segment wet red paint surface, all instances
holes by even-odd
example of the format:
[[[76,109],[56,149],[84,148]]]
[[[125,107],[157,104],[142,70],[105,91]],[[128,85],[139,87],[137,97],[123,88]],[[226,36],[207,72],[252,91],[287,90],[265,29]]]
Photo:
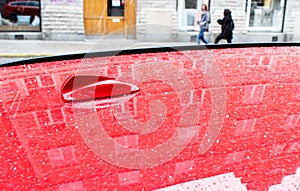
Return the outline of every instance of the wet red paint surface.
[[[1,162],[0,177],[0,188],[5,190],[144,190],[151,190],[165,187],[180,183],[233,172],[249,190],[267,190],[270,186],[279,184],[285,176],[295,174],[300,164],[300,47],[255,47],[247,48],[184,51],[176,52],[167,52],[82,59],[67,61],[59,61],[0,68],[1,130],[0,158]],[[133,80],[140,89],[133,97],[118,105],[109,105],[95,109],[66,107],[61,98],[61,86],[70,75],[79,74],[99,74],[109,77],[126,80],[131,76],[137,77],[141,81]],[[154,157],[151,164],[142,164],[150,158],[143,155],[131,155],[125,150],[132,147],[132,152],[150,150],[158,145],[163,145],[178,134],[178,143],[185,140],[194,129],[195,133],[179,153],[174,155],[164,161]],[[215,129],[216,137],[212,136],[212,144],[200,152],[210,128]],[[164,65],[170,72],[153,70],[142,66],[148,63],[156,63]],[[217,117],[211,113],[223,104],[224,108],[222,115],[222,123],[212,123]],[[97,124],[101,125],[113,142],[105,141],[105,136],[95,137],[99,130]],[[103,156],[103,148],[111,151],[113,161]],[[184,74],[182,78],[174,78],[174,68]],[[177,144],[164,147],[176,153]],[[157,155],[169,154],[167,150],[157,150]],[[214,65],[219,71],[209,72],[210,64]],[[181,88],[183,82],[191,84],[190,89]],[[219,130],[214,127],[210,127],[210,123],[221,126]],[[158,105],[151,106],[152,101],[160,101]],[[159,80],[154,76],[165,76]],[[225,91],[213,91],[221,88]],[[181,112],[188,105],[188,109]],[[209,63],[203,65],[196,63]]]

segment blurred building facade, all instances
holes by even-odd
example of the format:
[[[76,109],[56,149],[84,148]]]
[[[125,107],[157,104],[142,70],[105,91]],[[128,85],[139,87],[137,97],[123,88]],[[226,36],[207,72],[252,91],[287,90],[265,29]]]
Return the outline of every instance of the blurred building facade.
[[[40,15],[35,16],[34,22],[26,25],[24,19],[25,15],[18,15],[18,23],[14,23],[10,22],[9,18],[1,18],[0,34],[0,38],[22,38],[26,39],[37,38],[47,40],[83,40],[87,38],[101,38],[104,36],[114,36],[145,41],[192,41],[197,34],[194,30],[194,14],[200,7],[202,3],[206,3],[209,7],[211,15],[211,22],[209,32],[206,33],[207,38],[212,42],[221,29],[216,20],[223,17],[223,11],[226,7],[232,11],[232,16],[235,22],[234,38],[232,42],[291,41],[300,41],[300,26],[298,26],[296,21],[300,19],[300,0],[204,0],[158,0],[154,1],[140,0],[40,0]],[[1,0],[1,13],[4,8],[8,0]],[[19,23],[23,20],[23,25]]]

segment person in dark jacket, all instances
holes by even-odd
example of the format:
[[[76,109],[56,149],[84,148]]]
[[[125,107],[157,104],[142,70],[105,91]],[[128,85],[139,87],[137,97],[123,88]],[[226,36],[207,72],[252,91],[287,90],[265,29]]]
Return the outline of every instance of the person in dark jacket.
[[[231,43],[232,41],[233,36],[234,22],[231,15],[231,11],[229,9],[225,9],[224,12],[224,18],[222,19],[218,19],[217,21],[221,26],[221,32],[217,37],[215,40],[215,44],[216,44],[222,39],[226,39],[228,43]]]

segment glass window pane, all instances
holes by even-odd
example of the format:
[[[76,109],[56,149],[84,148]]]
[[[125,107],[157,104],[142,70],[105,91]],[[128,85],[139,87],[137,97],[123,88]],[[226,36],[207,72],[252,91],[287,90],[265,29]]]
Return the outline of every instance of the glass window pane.
[[[40,23],[40,0],[24,0],[20,1],[4,0],[2,1],[0,0],[0,19],[1,17],[0,30],[2,32],[15,32],[20,31],[37,32],[41,31]]]
[[[272,31],[281,31],[281,29],[283,21],[283,16],[284,4],[280,1],[285,1],[283,0],[249,0],[250,3],[251,1],[250,13],[248,13],[249,15],[249,27],[264,28],[272,28]]]
[[[188,9],[196,9],[197,7],[197,0],[185,0],[185,8]]]
[[[124,8],[125,0],[108,0],[108,16],[124,16]]]

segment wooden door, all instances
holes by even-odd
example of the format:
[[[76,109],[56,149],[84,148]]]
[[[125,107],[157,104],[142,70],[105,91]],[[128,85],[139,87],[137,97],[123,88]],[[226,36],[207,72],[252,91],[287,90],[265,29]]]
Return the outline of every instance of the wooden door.
[[[136,12],[136,0],[84,0],[84,16],[85,34],[90,35],[96,35],[117,34],[126,35],[130,34],[135,36]]]
[[[129,0],[125,1],[125,25],[124,32],[127,38],[129,35],[132,36],[134,39],[136,36],[135,37],[136,33],[136,0]]]
[[[124,32],[124,27],[125,9],[125,0],[107,0],[107,23],[107,27],[108,31],[106,31],[110,34],[123,34]]]
[[[108,16],[107,19],[107,34],[124,34],[124,16]]]
[[[84,3],[84,20],[85,34],[89,35],[102,34],[106,34],[107,32],[106,26],[107,10],[107,5],[106,1],[108,0],[85,0]]]

